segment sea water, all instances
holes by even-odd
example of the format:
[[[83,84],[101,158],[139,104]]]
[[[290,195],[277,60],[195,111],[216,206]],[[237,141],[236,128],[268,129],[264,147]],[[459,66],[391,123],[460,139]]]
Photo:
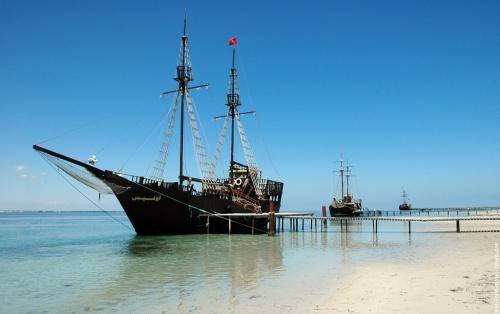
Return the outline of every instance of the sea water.
[[[272,238],[266,235],[205,234],[170,236],[136,236],[123,212],[106,213],[98,212],[36,212],[14,213],[0,213],[0,313],[25,312],[85,312],[108,311],[145,312],[149,311],[180,312],[205,312],[236,311],[241,304],[255,304],[257,310],[260,303],[286,302],[287,298],[296,297],[323,286],[319,283],[341,277],[356,263],[397,259],[411,262],[415,254],[423,254],[417,249],[422,246],[435,245],[455,227],[451,224],[428,230],[420,230],[418,226],[412,225],[412,234],[408,234],[407,226],[404,222],[379,223],[379,235],[373,235],[371,222],[353,222],[348,225],[349,232],[342,232],[338,223],[330,222],[325,232],[320,232],[319,221],[316,230],[308,221],[299,223],[299,232],[283,232]]]

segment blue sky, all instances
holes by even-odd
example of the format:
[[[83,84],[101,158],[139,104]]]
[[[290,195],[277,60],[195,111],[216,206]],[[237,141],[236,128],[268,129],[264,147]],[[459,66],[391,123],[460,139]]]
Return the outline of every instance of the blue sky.
[[[500,2],[492,1],[286,1],[249,1],[1,1],[0,6],[0,138],[3,160],[0,166],[0,209],[93,209],[91,205],[61,179],[31,148],[32,144],[54,137],[43,145],[83,160],[96,153],[99,167],[117,169],[132,156],[124,169],[129,173],[144,174],[157,154],[162,126],[155,128],[173,98],[159,99],[159,92],[176,87],[173,78],[179,48],[184,8],[188,10],[190,47],[196,83],[209,83],[211,87],[194,95],[208,142],[209,151],[213,151],[221,123],[212,121],[211,116],[225,113],[224,101],[231,55],[227,39],[238,35],[238,64],[243,105],[241,110],[257,110],[257,116],[244,118],[247,134],[266,176],[285,181],[283,210],[316,209],[330,202],[334,187],[332,172],[341,153],[354,165],[355,179],[354,189],[368,207],[392,209],[400,202],[401,187],[405,187],[415,207],[500,205]],[[177,149],[173,148],[167,167],[168,179],[177,176]],[[111,196],[102,201],[106,209],[120,209]],[[188,173],[197,175],[194,158],[187,158]],[[227,153],[218,166],[227,164]],[[82,189],[95,199],[97,193]]]

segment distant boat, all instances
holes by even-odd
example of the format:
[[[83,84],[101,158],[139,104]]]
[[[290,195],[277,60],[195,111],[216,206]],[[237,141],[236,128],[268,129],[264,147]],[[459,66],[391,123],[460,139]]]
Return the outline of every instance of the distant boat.
[[[339,182],[341,186],[341,191],[340,200],[334,197],[332,203],[329,207],[330,214],[332,217],[343,216],[358,216],[362,214],[362,203],[360,199],[355,199],[350,191],[349,186],[351,174],[351,166],[346,165],[344,169],[344,162],[341,158],[340,162],[339,177]]]
[[[399,210],[411,210],[411,205],[407,200],[407,194],[405,190],[402,191],[403,203],[399,205]]]

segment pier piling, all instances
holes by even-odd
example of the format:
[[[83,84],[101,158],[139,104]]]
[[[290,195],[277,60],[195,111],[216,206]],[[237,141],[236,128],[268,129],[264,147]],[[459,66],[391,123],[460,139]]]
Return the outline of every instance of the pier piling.
[[[274,209],[274,204],[275,203],[271,202],[269,204],[269,218],[268,216],[269,222],[269,231],[268,235],[270,236],[274,236],[276,233],[276,219]]]
[[[324,225],[324,226],[326,230],[327,224],[327,220],[325,218],[327,217],[326,210],[326,206],[322,206],[322,215],[323,219],[322,221]]]
[[[269,217],[268,215],[269,223],[269,228],[268,235],[270,236],[274,236],[276,232],[276,221],[275,214],[274,203],[270,202],[269,205]]]

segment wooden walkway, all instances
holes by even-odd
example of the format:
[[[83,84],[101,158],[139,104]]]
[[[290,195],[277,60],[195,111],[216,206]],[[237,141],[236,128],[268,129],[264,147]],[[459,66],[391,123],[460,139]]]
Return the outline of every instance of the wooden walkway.
[[[452,222],[454,222],[456,232],[461,232],[460,223],[464,221],[500,221],[500,214],[496,214],[457,216],[375,216],[345,217],[320,217],[316,216],[311,212],[280,212],[276,213],[241,213],[219,214],[204,214],[199,215],[206,218],[208,224],[210,217],[218,217],[228,220],[228,233],[231,233],[233,219],[234,220],[238,218],[249,217],[256,219],[268,219],[268,234],[273,235],[280,232],[285,232],[285,224],[290,225],[287,231],[294,232],[306,229],[306,223],[311,231],[320,232],[326,231],[328,227],[328,222],[340,222],[342,232],[348,232],[348,223],[358,221],[372,221],[372,232],[378,233],[379,221],[390,222],[406,222],[408,227],[408,233],[412,233],[412,223]],[[500,230],[482,230],[485,231],[491,231],[500,232]]]
[[[485,214],[500,214],[500,207],[472,207],[470,208],[425,208],[406,210],[401,211],[401,210],[388,211],[370,210],[363,211],[362,216],[374,217],[375,216],[432,216],[461,216],[459,215],[465,216]]]
[[[496,214],[493,215],[460,216],[447,217],[439,216],[430,217],[404,216],[400,217],[396,216],[392,217],[388,216],[360,217],[327,217],[295,216],[282,217],[278,218],[278,230],[282,232],[284,231],[285,218],[289,220],[290,227],[289,231],[299,231],[299,221],[302,226],[303,231],[306,220],[309,224],[311,231],[314,223],[314,230],[318,231],[318,220],[320,223],[320,232],[327,228],[327,221],[338,221],[341,225],[341,231],[343,225],[347,230],[348,222],[357,221],[372,221],[372,229],[374,233],[378,232],[378,221],[404,222],[408,222],[408,232],[411,233],[411,228],[412,222],[416,223],[435,222],[455,222],[455,228],[456,232],[460,232],[460,221],[500,221],[500,215]]]

